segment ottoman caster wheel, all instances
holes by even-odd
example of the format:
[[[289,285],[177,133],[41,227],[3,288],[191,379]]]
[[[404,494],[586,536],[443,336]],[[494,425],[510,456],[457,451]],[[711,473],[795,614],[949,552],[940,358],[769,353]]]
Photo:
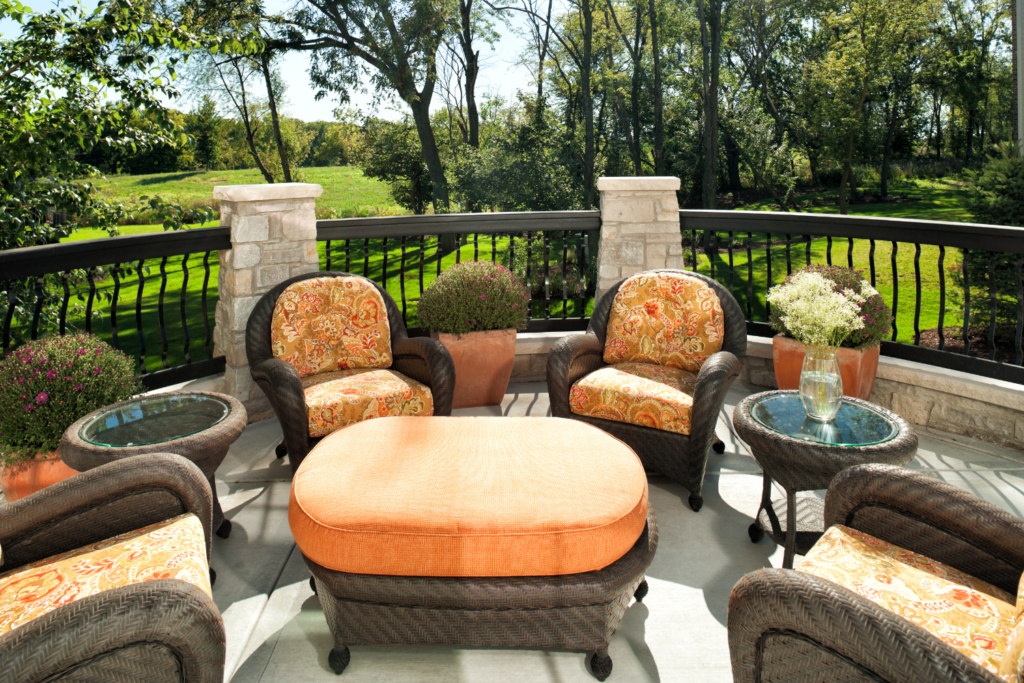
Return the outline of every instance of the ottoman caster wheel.
[[[762,527],[756,522],[750,525],[748,532],[751,542],[756,543],[760,542],[765,537],[765,533]]]
[[[312,591],[316,596],[318,593],[315,578],[311,576],[309,580],[309,584]]]
[[[328,663],[330,667],[336,675],[341,675],[350,662],[350,649],[346,646],[339,648],[333,648],[328,657]]]
[[[634,594],[634,597],[638,603],[642,602],[644,598],[647,594],[649,590],[649,586],[647,581],[645,578],[638,586]]]
[[[716,440],[712,446],[712,450],[717,454],[723,454],[725,450],[725,446],[724,442],[720,440]]]
[[[215,532],[215,535],[223,539],[227,539],[230,535],[232,530],[232,524],[230,520],[224,519],[220,525]]]
[[[688,501],[689,505],[694,512],[699,512],[703,505],[703,500],[702,496],[695,494],[690,494]]]
[[[287,449],[286,444],[283,442],[277,446],[275,450],[275,454],[278,459],[284,458],[287,454]]]
[[[209,569],[210,583],[212,588],[214,584],[215,584],[217,575],[215,570],[211,567]]]
[[[606,653],[602,655],[600,652],[595,652],[591,660],[591,667],[593,674],[597,680],[602,681],[606,680],[610,675],[612,671],[612,660]]]

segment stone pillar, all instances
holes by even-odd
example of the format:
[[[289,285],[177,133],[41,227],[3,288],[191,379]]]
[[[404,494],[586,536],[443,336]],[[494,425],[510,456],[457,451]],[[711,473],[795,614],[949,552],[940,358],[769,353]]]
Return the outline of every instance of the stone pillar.
[[[676,192],[680,187],[680,179],[673,177],[603,177],[598,180],[602,226],[598,262],[598,276],[597,297],[619,280],[642,271],[665,268],[682,269],[683,263],[678,201]]]
[[[220,200],[221,226],[230,227],[232,249],[219,252],[219,291],[214,330],[215,355],[223,354],[226,358],[225,391],[251,408],[261,409],[266,399],[251,379],[245,351],[245,329],[250,314],[262,294],[289,277],[319,270],[316,231],[315,199],[323,193],[321,185],[301,183],[219,186],[214,188],[213,197]]]

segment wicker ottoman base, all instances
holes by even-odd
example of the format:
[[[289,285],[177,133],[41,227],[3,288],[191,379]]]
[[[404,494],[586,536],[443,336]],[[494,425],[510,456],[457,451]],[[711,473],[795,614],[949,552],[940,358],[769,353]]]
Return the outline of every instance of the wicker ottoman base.
[[[603,682],[611,673],[612,663],[606,649],[633,596],[640,601],[648,591],[644,575],[653,559],[659,537],[655,515],[650,509],[645,530],[634,546],[621,559],[598,571],[556,576],[473,578],[415,577],[356,574],[333,571],[304,558],[313,576],[316,591],[335,642],[328,662],[337,675],[343,672],[350,660],[348,645],[437,644],[484,647],[555,648],[595,652],[590,664],[595,677]]]

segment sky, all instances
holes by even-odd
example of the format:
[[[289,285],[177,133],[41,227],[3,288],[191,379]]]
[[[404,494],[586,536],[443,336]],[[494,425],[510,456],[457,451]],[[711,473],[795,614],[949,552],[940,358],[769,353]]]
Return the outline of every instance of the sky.
[[[513,100],[517,90],[530,90],[530,72],[517,62],[525,47],[524,38],[505,26],[496,24],[499,38],[493,47],[481,42],[479,47],[481,54],[481,69],[476,89],[478,101],[482,101],[488,96],[499,96],[507,100]],[[301,53],[290,53],[281,60],[279,68],[287,86],[285,115],[307,121],[333,121],[333,111],[338,105],[333,99],[327,98],[317,102],[308,75],[308,55]],[[373,113],[378,116],[391,119],[401,118],[408,110],[397,98],[374,105],[372,94],[367,87],[365,92],[350,92],[350,102],[345,106],[361,111],[364,115]],[[38,12],[48,11],[58,4],[52,0],[23,0],[23,4]],[[0,21],[0,37],[12,38],[18,27],[12,20]],[[266,5],[268,11],[280,11],[292,4],[290,0],[267,0]],[[169,102],[173,108],[188,110],[192,108],[191,102]],[[438,109],[444,106],[436,91],[431,108]],[[95,0],[84,0],[83,4],[90,7],[95,6]]]

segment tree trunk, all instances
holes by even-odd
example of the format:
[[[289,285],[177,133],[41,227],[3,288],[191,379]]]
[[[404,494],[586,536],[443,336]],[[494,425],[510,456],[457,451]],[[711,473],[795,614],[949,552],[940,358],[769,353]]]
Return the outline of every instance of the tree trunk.
[[[727,166],[730,189],[734,196],[734,205],[742,199],[742,188],[739,170],[740,159],[739,148],[737,144],[731,135],[723,129],[725,150],[727,161]]]
[[[965,162],[969,162],[972,158],[973,150],[973,137],[975,125],[975,117],[973,108],[968,110],[966,129],[966,143]]]
[[[465,86],[469,132],[468,137],[468,145],[479,148],[479,117],[475,93],[475,86],[479,71],[479,51],[474,51],[471,19],[473,0],[465,0],[460,3],[461,30],[459,38],[465,61]]]
[[[255,146],[254,141],[255,131],[251,130],[248,121],[245,122],[246,132],[246,141],[252,156],[259,170],[267,183],[271,184],[275,183],[274,177],[265,166]]]
[[[424,162],[427,167],[433,190],[433,204],[435,213],[446,213],[449,209],[448,189],[443,167],[430,121],[429,108],[429,97],[421,96],[417,98],[408,100],[413,116],[421,146],[421,150]]]
[[[709,0],[710,6],[703,0],[699,0],[703,60],[702,69],[704,92],[704,175],[702,189],[702,205],[704,209],[714,209],[716,205],[717,179],[718,122],[718,95],[720,64],[721,33],[720,29],[721,11],[721,0]]]
[[[654,114],[654,130],[653,151],[655,170],[655,175],[663,177],[666,173],[664,154],[664,125],[662,75],[660,59],[660,44],[658,36],[658,21],[656,11],[655,0],[649,0],[649,14],[651,29],[651,46],[653,62],[653,74],[654,86],[652,91]]]
[[[888,196],[888,182],[889,170],[893,140],[898,121],[898,115],[895,94],[890,107],[889,116],[889,122],[883,154],[881,173],[881,185],[880,192],[883,199]]]
[[[582,0],[583,16],[583,51],[581,69],[581,91],[585,132],[584,167],[585,203],[588,208],[596,206],[594,173],[595,159],[595,145],[593,101],[591,82],[593,31],[593,13],[591,9],[591,0]]]
[[[276,99],[273,89],[271,75],[270,56],[264,51],[260,56],[261,70],[265,80],[268,96],[268,101],[275,140],[282,166],[282,170],[285,182],[292,182],[290,167],[282,137]]]
[[[847,150],[844,156],[843,173],[840,187],[839,198],[840,214],[847,215],[847,195],[846,188],[852,176],[851,160],[854,140],[854,133],[850,132],[848,136]]]

